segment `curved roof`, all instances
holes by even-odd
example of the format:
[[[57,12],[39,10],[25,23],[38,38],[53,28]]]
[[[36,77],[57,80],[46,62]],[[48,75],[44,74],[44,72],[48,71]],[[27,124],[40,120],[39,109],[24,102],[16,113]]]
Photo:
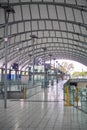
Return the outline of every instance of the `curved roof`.
[[[46,60],[50,60],[50,53],[52,56],[52,58],[61,59],[70,59],[81,63],[85,65],[87,65],[87,0],[0,0],[0,63],[2,67],[4,63],[5,53],[5,44],[4,40],[5,34],[5,15],[3,7],[7,6],[7,5],[14,9],[15,13],[11,13],[9,14],[8,25],[8,37],[9,37],[7,53],[9,55],[7,56],[8,62],[8,67],[10,67],[12,63],[17,62],[19,63],[20,67],[20,69],[27,68],[28,64],[32,62],[33,56],[34,53],[35,57],[40,57],[44,59],[44,52],[43,48],[46,48],[45,55]],[[34,35],[38,37],[38,39],[35,38],[34,41],[31,39],[31,35]],[[19,48],[19,52],[18,50],[17,48]],[[34,52],[33,54],[33,50],[34,48]]]

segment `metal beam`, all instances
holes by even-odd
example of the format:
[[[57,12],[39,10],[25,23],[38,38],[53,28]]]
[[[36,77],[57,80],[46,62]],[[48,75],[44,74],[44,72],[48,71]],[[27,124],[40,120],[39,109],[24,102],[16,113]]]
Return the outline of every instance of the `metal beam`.
[[[86,60],[84,60],[86,61],[82,60],[82,56],[81,58],[79,54],[78,55],[74,53],[72,59],[70,56],[71,56],[73,55],[69,52],[68,51],[68,56],[66,58],[67,53],[65,52],[66,55],[62,56],[61,57],[62,50],[61,53],[57,52],[53,53],[55,55],[56,54],[55,58],[56,57],[58,59],[65,58],[63,59],[68,59],[72,60],[77,61],[87,66],[87,64]],[[39,56],[44,59],[44,55],[43,54],[39,54],[36,56],[40,57]],[[29,64],[29,60],[27,63],[23,65],[21,69],[28,65]],[[46,55],[47,53],[46,58],[46,60],[50,60],[48,59],[50,58],[47,52]],[[54,52],[54,51],[53,50],[53,52]],[[65,56],[65,57],[64,58],[64,56]],[[79,57],[79,58],[78,59],[78,57]],[[85,59],[86,59],[86,58],[85,57]]]
[[[72,49],[73,49],[74,46],[79,48],[75,50],[78,50],[80,53],[81,49],[80,48],[82,48],[82,46],[78,46],[78,45],[72,44],[71,43],[69,45],[72,45],[73,46]],[[53,45],[58,45],[59,48],[59,44],[64,44],[64,45],[67,45],[67,43],[56,42]],[[22,52],[23,50],[28,49],[29,47],[32,47],[32,45],[29,45],[29,46],[24,47],[21,49]],[[37,44],[37,46],[41,45],[42,48],[42,45],[45,45],[46,44],[47,45],[46,43],[39,43],[39,44]],[[83,47],[84,50],[86,50],[86,47]],[[38,48],[34,50],[42,49],[41,48]],[[50,41],[48,45],[50,45],[51,42]],[[57,46],[52,46],[56,48]],[[85,51],[82,51],[85,54]],[[14,58],[11,55],[12,59]],[[21,55],[23,60],[23,56]],[[67,47],[66,48],[70,49]],[[30,52],[32,52],[32,50]],[[60,43],[58,44],[58,43]],[[48,46],[47,47],[48,47]],[[50,47],[50,46],[49,46]],[[65,47],[64,48],[65,48]],[[61,48],[60,48],[61,49]],[[24,55],[24,54],[23,54]],[[9,55],[8,56],[9,56]],[[14,57],[15,58],[15,57]],[[11,59],[10,60],[11,60]]]
[[[31,2],[20,2],[16,3],[18,2],[14,3],[9,3],[9,5],[13,6],[22,5],[26,5],[30,4],[28,5],[32,4],[36,4],[39,5],[37,4],[42,5],[51,5],[60,6],[72,8],[80,10],[85,11],[87,12],[87,6],[85,5],[71,4],[66,3],[64,2],[65,3],[57,2],[50,2],[42,1],[44,2],[36,1],[38,2],[33,1]],[[0,3],[3,4],[1,1]],[[6,4],[8,3],[3,3]]]
[[[87,24],[78,22],[76,21],[72,21],[60,19],[55,19],[49,18],[51,19],[47,18],[49,19],[32,19],[33,22],[34,21],[50,21],[54,22],[52,21],[62,22],[74,24],[80,26],[87,28]],[[19,20],[21,21],[10,22],[8,23],[9,27],[11,25],[20,23],[25,22],[30,22],[31,20]],[[0,28],[4,27],[6,25],[4,24],[0,24]]]
[[[58,38],[70,40],[80,43],[87,45],[87,42],[84,42],[76,39],[63,37],[49,37],[53,39]],[[31,39],[25,39],[27,40],[18,41],[20,42],[15,42],[15,44],[11,44],[11,46],[9,43],[8,49],[11,49],[12,47],[16,47],[15,46],[20,44],[21,43],[31,41]],[[38,39],[46,38],[50,38],[48,37],[39,37]],[[0,48],[0,50],[4,49],[5,48]],[[73,42],[73,44],[74,44],[74,43]]]
[[[84,61],[83,63],[86,62],[87,63],[86,60],[84,61],[84,59],[86,59],[87,56],[86,55],[83,56],[83,55],[81,56],[81,53],[80,52],[79,53],[78,52],[76,53],[76,50],[73,50],[73,53],[72,52],[67,52],[67,50],[60,50],[61,49],[58,50],[56,49],[51,51],[51,53],[53,53],[54,54],[56,52],[58,53],[59,56],[61,54],[62,56],[66,56],[61,53],[68,54],[70,53],[72,56],[73,57],[73,54],[76,56],[78,55],[78,60],[80,58],[82,59],[82,61]],[[39,51],[39,53],[35,53],[35,55],[40,56],[41,57],[41,55],[43,55],[43,52],[41,52]],[[22,61],[23,64],[27,60],[27,57],[26,57],[25,61]],[[49,56],[50,50],[47,50]],[[68,58],[66,57],[66,58]],[[41,53],[42,53],[42,54]],[[38,55],[37,54],[38,54]],[[82,58],[81,58],[82,57]]]

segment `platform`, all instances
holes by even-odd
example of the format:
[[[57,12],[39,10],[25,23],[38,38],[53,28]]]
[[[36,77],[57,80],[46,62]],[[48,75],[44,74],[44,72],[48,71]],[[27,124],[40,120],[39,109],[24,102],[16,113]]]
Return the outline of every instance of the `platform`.
[[[57,86],[55,83],[54,86],[50,86],[49,88],[42,89],[42,91],[32,96],[25,100],[22,99],[18,100],[14,100],[12,99],[8,100],[8,104],[7,109],[4,109],[4,107],[3,100],[0,100],[0,130],[87,130],[87,114],[79,110],[72,106],[66,107],[64,106],[63,93],[63,82],[60,81]]]

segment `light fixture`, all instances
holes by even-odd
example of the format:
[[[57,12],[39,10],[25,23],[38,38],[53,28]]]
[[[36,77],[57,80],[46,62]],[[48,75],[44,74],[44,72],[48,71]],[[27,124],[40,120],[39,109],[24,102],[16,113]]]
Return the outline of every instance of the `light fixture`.
[[[8,38],[5,37],[4,40],[6,43],[8,40]]]
[[[38,39],[38,36],[34,35],[30,35],[30,36],[33,40],[34,38]]]
[[[0,3],[0,8],[2,8],[6,11],[4,12],[11,13],[15,13],[15,10],[7,3],[3,4],[5,3],[1,4]]]

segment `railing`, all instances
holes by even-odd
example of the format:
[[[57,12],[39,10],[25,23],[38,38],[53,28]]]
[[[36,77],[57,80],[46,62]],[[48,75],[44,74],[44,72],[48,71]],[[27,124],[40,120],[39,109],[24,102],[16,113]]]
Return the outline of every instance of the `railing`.
[[[68,104],[70,104],[70,105],[75,107],[80,110],[86,113],[87,113],[87,89],[80,88],[77,92],[76,89],[73,87],[69,86],[69,90],[68,97],[69,98],[68,101],[69,101]],[[64,85],[64,101],[67,102],[67,93],[65,88],[66,88]],[[71,90],[71,88],[72,88],[72,89]]]
[[[87,113],[87,90],[85,94],[83,94],[83,93],[82,91],[80,97],[81,103],[81,108],[80,109],[85,112]]]
[[[7,91],[8,93],[11,92],[9,93],[13,92],[11,93],[18,92],[16,93],[20,92],[23,92],[24,88],[26,88],[27,94],[28,96],[32,94],[30,93],[34,94],[41,91],[41,88],[45,88],[49,87],[49,83],[50,85],[52,80],[50,79],[49,79],[45,81],[43,80],[45,79],[37,79],[39,80],[34,80],[34,85],[32,81],[33,80],[27,81],[25,81],[25,83],[20,80],[19,81],[17,80],[8,80],[7,83]],[[3,81],[1,82],[0,83],[0,97],[2,97],[3,99],[4,95],[4,81]],[[56,79],[55,80],[56,82]]]
[[[7,92],[11,92],[9,93],[13,92],[11,93],[15,92],[19,93],[17,92],[23,92],[24,88],[26,88],[27,94],[28,96],[30,94],[31,95],[30,91],[32,91],[33,94],[36,94],[34,93],[40,91],[37,89],[38,85],[41,89],[41,80],[35,80],[34,82],[34,86],[32,81],[27,81],[29,82],[24,83],[20,81],[14,80],[16,81],[8,80],[7,83]],[[0,98],[3,98],[4,96],[4,81],[0,82]]]

